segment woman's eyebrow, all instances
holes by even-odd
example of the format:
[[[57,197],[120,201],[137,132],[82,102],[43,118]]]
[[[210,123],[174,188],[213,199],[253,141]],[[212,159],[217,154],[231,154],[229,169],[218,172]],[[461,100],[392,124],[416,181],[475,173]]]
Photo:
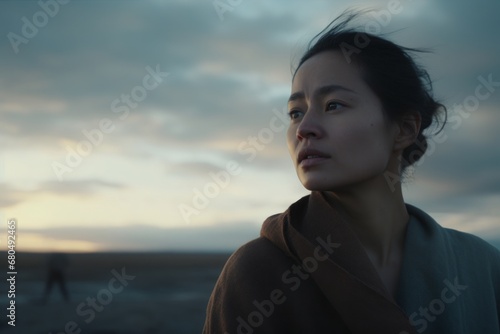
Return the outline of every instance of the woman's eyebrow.
[[[339,90],[346,91],[350,93],[356,94],[356,92],[351,89],[341,85],[333,84],[332,85],[328,85],[318,88],[314,91],[313,96],[320,96],[320,97]],[[287,103],[306,98],[305,97],[305,95],[303,91],[299,91],[292,94],[290,96]]]

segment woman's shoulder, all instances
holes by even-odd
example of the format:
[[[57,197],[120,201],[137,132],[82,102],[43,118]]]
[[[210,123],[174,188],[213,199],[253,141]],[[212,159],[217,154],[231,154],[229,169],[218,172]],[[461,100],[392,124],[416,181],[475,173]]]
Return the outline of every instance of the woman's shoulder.
[[[481,262],[487,259],[493,265],[500,268],[500,250],[479,236],[469,233],[449,228],[443,228],[448,237],[453,248],[462,255],[469,257],[474,257]]]
[[[227,280],[241,282],[250,281],[254,283],[258,282],[263,283],[264,280],[268,280],[272,277],[276,277],[275,274],[285,270],[294,264],[294,260],[278,247],[269,240],[263,237],[259,237],[248,242],[237,249],[228,259],[220,276]]]
[[[500,250],[479,236],[469,233],[446,227],[444,227],[437,222],[426,212],[414,206],[406,204],[409,212],[409,213],[422,223],[426,234],[437,236],[439,240],[448,244],[456,252],[471,255],[486,255],[496,261],[500,261]]]
[[[416,219],[411,233],[415,235],[413,244],[416,249],[429,251],[435,256],[436,262],[443,266],[451,268],[454,267],[464,275],[468,275],[472,273],[477,276],[483,277],[490,277],[493,284],[499,286],[495,288],[500,293],[500,250],[477,235],[442,226],[423,210],[407,204],[408,212]]]
[[[261,312],[265,305],[266,316],[276,313],[271,319],[266,319],[265,325],[254,325],[264,332],[273,332],[272,328],[278,328],[284,324],[277,324],[283,317],[279,315],[283,312],[284,308],[275,308],[275,304],[281,304],[285,300],[284,289],[279,290],[283,285],[281,279],[286,267],[293,263],[292,259],[270,241],[262,236],[239,247],[228,259],[216,283],[208,304],[204,333],[213,333],[234,332],[238,327],[238,333],[243,326],[249,333],[252,328],[249,324],[249,317],[257,312]],[[264,327],[269,328],[264,331]]]

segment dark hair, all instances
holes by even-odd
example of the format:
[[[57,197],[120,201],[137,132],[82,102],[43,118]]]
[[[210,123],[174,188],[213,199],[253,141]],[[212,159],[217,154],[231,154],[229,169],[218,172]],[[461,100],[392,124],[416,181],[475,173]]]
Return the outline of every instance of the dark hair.
[[[341,51],[345,57],[348,64],[353,62],[360,67],[364,80],[379,98],[389,120],[400,121],[407,112],[418,112],[422,118],[420,130],[414,143],[407,147],[402,154],[402,170],[418,161],[424,154],[427,148],[427,137],[422,133],[432,124],[434,119],[439,124],[439,115],[443,112],[445,120],[437,132],[441,131],[446,121],[446,107],[434,99],[432,95],[432,83],[428,74],[424,69],[418,66],[409,52],[428,52],[427,50],[403,47],[381,37],[364,32],[359,29],[347,28],[348,24],[363,12],[348,10],[339,16],[309,42],[307,49],[293,73],[293,77],[304,62],[315,55],[325,51]]]

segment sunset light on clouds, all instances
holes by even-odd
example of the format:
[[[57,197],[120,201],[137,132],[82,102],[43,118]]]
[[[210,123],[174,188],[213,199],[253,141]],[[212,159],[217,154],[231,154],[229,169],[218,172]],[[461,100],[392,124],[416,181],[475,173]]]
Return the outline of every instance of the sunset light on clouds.
[[[308,193],[299,183],[286,148],[285,135],[287,126],[286,101],[290,93],[291,67],[297,60],[308,41],[347,7],[373,8],[371,19],[392,40],[407,47],[431,47],[433,52],[416,57],[427,68],[434,83],[435,95],[449,108],[449,122],[404,188],[406,201],[429,212],[443,225],[474,233],[495,243],[500,239],[500,157],[498,148],[500,116],[500,46],[497,35],[500,29],[498,1],[399,1],[398,11],[384,24],[380,11],[387,10],[389,1],[274,1],[243,1],[223,12],[210,1],[71,1],[65,2],[31,38],[12,43],[9,32],[23,37],[23,16],[32,22],[35,13],[45,10],[35,1],[2,1],[0,5],[1,55],[0,70],[0,185],[0,215],[3,222],[13,217],[18,220],[18,250],[30,251],[63,250],[73,252],[120,250],[205,250],[209,251],[232,250],[257,236],[264,218],[285,210],[290,204]]]

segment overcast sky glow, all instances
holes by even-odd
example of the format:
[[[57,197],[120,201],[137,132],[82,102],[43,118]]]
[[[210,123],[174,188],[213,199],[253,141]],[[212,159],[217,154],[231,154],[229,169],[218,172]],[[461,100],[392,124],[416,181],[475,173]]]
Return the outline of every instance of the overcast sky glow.
[[[404,186],[406,201],[427,211],[443,225],[477,234],[488,239],[500,239],[500,148],[500,83],[499,2],[491,0],[389,1],[280,1],[176,0],[120,1],[43,0],[39,1],[0,1],[0,162],[0,206],[2,222],[14,216],[18,221],[19,250],[43,251],[56,249],[74,251],[117,250],[231,250],[257,236],[263,219],[284,210],[307,192],[297,180],[284,140],[287,121],[284,115],[291,82],[290,68],[309,40],[348,6],[376,8],[367,18],[392,40],[407,47],[430,47],[435,51],[417,58],[428,70],[434,82],[435,94],[450,110],[449,123],[416,170],[413,180]],[[395,7],[398,12],[388,17],[381,13]]]

